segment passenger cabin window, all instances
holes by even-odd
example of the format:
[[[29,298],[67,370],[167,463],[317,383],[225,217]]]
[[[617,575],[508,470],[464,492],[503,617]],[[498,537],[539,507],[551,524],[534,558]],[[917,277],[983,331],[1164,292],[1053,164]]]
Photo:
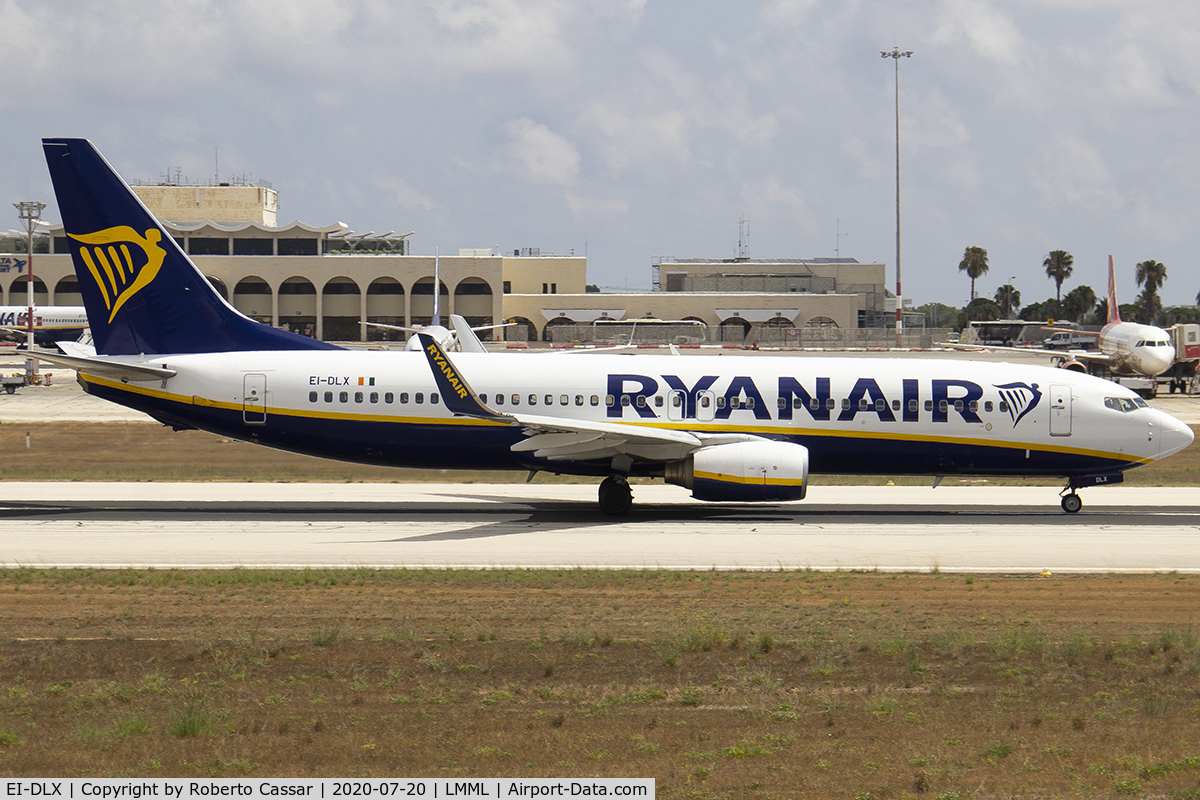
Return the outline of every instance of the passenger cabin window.
[[[384,394],[384,402],[391,405],[394,401],[394,395],[391,391]]]
[[[348,392],[339,392],[339,401],[342,403],[347,403],[349,398]]]
[[[515,393],[511,395],[511,405],[519,405],[520,401],[520,398],[518,394]]]
[[[575,406],[584,406],[584,395],[575,395]]]
[[[924,410],[927,412],[933,412],[933,400],[926,400],[924,404]],[[943,402],[944,405],[944,401]]]
[[[401,392],[399,398],[401,404],[407,404],[409,401],[409,394],[406,392]]]
[[[537,396],[534,394],[530,394],[528,398],[529,405],[533,406],[537,404]]]
[[[918,401],[915,399],[910,399],[908,402],[908,412],[918,412]]]
[[[430,402],[433,404],[439,404],[439,395],[436,393],[431,393],[430,398]]]
[[[318,392],[313,391],[309,393],[309,401],[313,403],[317,402],[318,398]]]
[[[414,402],[417,404],[423,404],[424,400],[424,394],[420,392],[414,393]]]
[[[379,401],[379,394],[376,392],[371,392],[369,396],[370,403],[377,404]]]
[[[330,390],[324,393],[324,402],[329,403],[333,403],[333,394]]]
[[[593,406],[599,406],[599,397],[596,395],[592,395],[590,399],[590,404]]]
[[[354,398],[356,403],[360,403],[364,402],[364,394],[361,392],[355,392]]]

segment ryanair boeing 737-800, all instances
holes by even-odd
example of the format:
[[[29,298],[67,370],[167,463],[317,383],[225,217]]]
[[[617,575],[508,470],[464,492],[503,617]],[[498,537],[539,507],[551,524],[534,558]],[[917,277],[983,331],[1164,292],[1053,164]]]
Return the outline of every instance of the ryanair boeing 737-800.
[[[1121,482],[1123,471],[1175,453],[1192,443],[1192,430],[1120,386],[1081,374],[1046,367],[950,360],[703,356],[448,353],[433,337],[418,333],[421,349],[410,351],[353,351],[259,324],[224,301],[88,140],[46,139],[43,144],[91,327],[95,350],[69,345],[54,360],[76,368],[86,392],[142,411],[175,428],[195,428],[295,452],[365,463],[408,467],[514,469],[598,476],[602,511],[620,515],[632,505],[631,476],[654,476],[687,487],[698,500],[777,502],[804,498],[810,474],[1060,476],[1067,480],[1061,506],[1071,513],[1082,507],[1077,488]]]

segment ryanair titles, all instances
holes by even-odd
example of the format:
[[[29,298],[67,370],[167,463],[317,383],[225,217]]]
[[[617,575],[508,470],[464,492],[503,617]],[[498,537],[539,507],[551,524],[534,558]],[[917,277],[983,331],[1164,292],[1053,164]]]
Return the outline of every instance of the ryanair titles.
[[[728,420],[735,411],[752,413],[759,420],[789,420],[805,414],[814,421],[854,421],[859,414],[875,416],[880,422],[918,422],[923,414],[934,422],[949,422],[953,415],[968,423],[983,423],[978,411],[986,389],[975,382],[961,379],[902,379],[886,393],[875,378],[860,377],[840,400],[834,397],[830,377],[815,377],[807,386],[795,377],[781,376],[776,379],[775,414],[752,377],[734,376],[722,390],[714,390],[720,376],[702,376],[691,384],[675,375],[662,375],[663,387],[655,377],[633,374],[608,374],[607,391],[613,401],[607,410],[607,417],[617,419],[624,417],[628,408],[642,418],[658,419],[653,398],[665,389],[668,395],[668,418]],[[1038,404],[1042,395],[1036,384],[1010,383],[998,388],[999,408],[1016,424]]]
[[[465,399],[470,394],[438,345],[431,341],[426,347],[430,362],[436,370],[439,370],[452,391],[460,398]]]

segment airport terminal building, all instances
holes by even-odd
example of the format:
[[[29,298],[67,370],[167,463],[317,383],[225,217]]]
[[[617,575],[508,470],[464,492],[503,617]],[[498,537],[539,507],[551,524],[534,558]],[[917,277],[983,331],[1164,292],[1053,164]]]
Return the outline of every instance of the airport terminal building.
[[[652,266],[653,292],[601,293],[587,290],[585,256],[547,254],[530,248],[507,251],[468,249],[438,258],[440,314],[459,313],[475,326],[516,323],[484,334],[481,338],[514,342],[598,342],[640,327],[665,329],[667,342],[777,343],[805,331],[841,331],[883,327],[891,297],[884,287],[885,265],[846,259],[656,259]],[[383,326],[429,325],[433,315],[435,257],[409,253],[407,235],[356,233],[340,222],[318,227],[300,222],[277,226],[277,194],[267,185],[160,185],[132,187],[219,292],[241,312],[263,322],[330,341],[399,341],[407,334]],[[35,239],[34,284],[37,305],[77,305],[82,303],[63,228],[59,224]],[[25,239],[11,235],[0,240],[0,288],[4,304],[24,304],[26,295]]]

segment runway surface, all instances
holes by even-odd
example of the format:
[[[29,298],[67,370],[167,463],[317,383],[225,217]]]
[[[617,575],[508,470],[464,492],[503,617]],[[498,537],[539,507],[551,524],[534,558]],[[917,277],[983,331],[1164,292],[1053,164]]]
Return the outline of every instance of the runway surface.
[[[1084,491],[1085,511],[1074,516],[1062,513],[1054,487],[813,487],[808,501],[776,505],[715,505],[694,502],[682,488],[657,485],[636,485],[634,511],[615,521],[598,512],[593,485],[8,483],[0,485],[0,561],[6,566],[73,567],[224,567],[279,568],[345,566],[464,568],[875,569],[890,571],[1057,572],[1200,571],[1200,490],[1111,487]]]

